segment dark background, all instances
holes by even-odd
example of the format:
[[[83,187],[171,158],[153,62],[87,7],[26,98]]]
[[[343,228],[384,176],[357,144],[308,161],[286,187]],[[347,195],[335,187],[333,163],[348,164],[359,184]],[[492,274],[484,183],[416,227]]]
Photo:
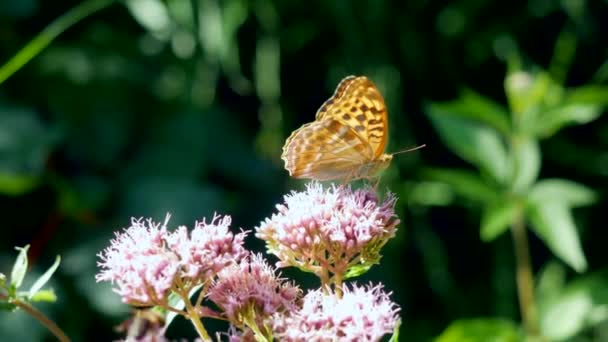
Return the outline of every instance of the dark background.
[[[140,0],[116,3],[95,13],[65,31],[53,43],[0,86],[0,272],[8,274],[16,253],[12,247],[31,244],[32,279],[46,269],[58,253],[64,260],[50,285],[59,294],[57,303],[40,305],[75,341],[117,339],[111,328],[125,318],[128,310],[109,289],[109,285],[94,283],[96,254],[107,245],[113,231],[128,226],[130,217],[151,217],[159,221],[172,212],[171,226],[188,225],[215,212],[232,215],[234,228],[252,229],[272,212],[284,193],[304,187],[304,181],[290,180],[280,161],[281,147],[289,133],[309,120],[341,79],[349,74],[369,76],[382,90],[389,108],[390,130],[388,153],[424,143],[427,148],[396,157],[380,183],[399,196],[398,213],[402,221],[397,237],[386,245],[382,262],[357,282],[382,282],[402,308],[402,339],[422,342],[438,335],[454,320],[475,317],[500,317],[519,322],[511,239],[508,233],[489,244],[479,241],[479,210],[465,201],[452,200],[442,206],[425,206],[409,198],[409,189],[426,180],[419,170],[429,166],[472,168],[442,145],[424,110],[426,102],[452,100],[462,88],[470,88],[504,105],[505,52],[517,50],[526,66],[548,68],[560,33],[574,34],[577,43],[565,81],[567,87],[608,80],[608,7],[606,1],[375,1],[286,1]],[[608,185],[608,121],[604,115],[590,124],[568,128],[541,143],[542,159],[541,177],[559,177],[577,181],[597,191],[601,198],[595,205],[574,211],[590,273],[602,269],[608,262],[604,196]],[[0,0],[0,66],[55,19],[77,5],[78,1]],[[41,325],[22,313],[0,313],[0,340],[48,340]],[[556,257],[531,233],[531,250],[535,271]],[[287,269],[283,274],[303,279],[307,287],[315,286],[314,279]],[[188,326],[170,331],[173,336],[192,336]],[[248,246],[262,250],[264,245],[250,236]],[[197,22],[191,15],[198,11],[201,15]]]

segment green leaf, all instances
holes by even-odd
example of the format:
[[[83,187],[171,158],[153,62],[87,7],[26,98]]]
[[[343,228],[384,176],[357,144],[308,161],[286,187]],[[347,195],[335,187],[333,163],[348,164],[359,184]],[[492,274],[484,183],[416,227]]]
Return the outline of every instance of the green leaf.
[[[546,202],[542,202],[528,201],[528,215],[532,224],[532,229],[554,254],[575,270],[581,272],[585,271],[587,267],[587,262],[582,249],[578,234],[570,210],[567,205],[557,200]]]
[[[526,192],[532,184],[537,180],[541,165],[541,156],[540,149],[536,140],[529,138],[521,138],[514,146],[512,154],[513,161],[511,164],[512,168],[512,180],[511,187],[514,192]]]
[[[0,301],[0,311],[7,311],[12,312],[16,310],[17,308],[17,306],[13,304],[8,302]]]
[[[564,100],[564,104],[580,104],[597,105],[604,106],[608,105],[608,86],[594,85],[588,85],[570,89],[569,88],[566,92]]]
[[[182,310],[185,308],[185,304],[183,300],[180,296],[173,292],[169,294],[168,304],[169,306],[178,310]],[[177,313],[173,311],[169,311],[166,316],[165,321],[165,328],[167,328],[176,317]],[[198,285],[194,287],[189,291],[189,298],[193,298],[191,297],[202,288],[202,285]]]
[[[26,245],[24,248],[18,247],[15,248],[19,251],[19,255],[17,257],[11,273],[11,287],[14,289],[18,289],[21,285],[26,274],[28,266],[28,259],[27,252],[29,248],[29,245]]]
[[[539,302],[540,327],[543,335],[554,341],[561,341],[570,340],[576,335],[585,329],[599,323],[608,320],[608,275],[604,272],[585,276],[576,280],[570,284],[566,285],[560,293],[545,300]]]
[[[32,286],[29,291],[29,299],[32,299],[45,284],[46,284],[58,267],[61,259],[59,255],[57,255],[55,261],[51,267],[42,275],[36,280]]]
[[[431,169],[422,169],[422,176],[430,180],[442,182],[450,186],[454,192],[470,200],[483,203],[495,201],[498,197],[498,190],[493,188],[484,181],[480,175],[470,171],[455,169],[446,169],[435,168]]]
[[[435,339],[435,342],[518,342],[523,339],[519,332],[517,325],[510,321],[501,319],[485,318],[473,319],[459,320],[452,323],[440,336]]]
[[[458,99],[452,101],[433,104],[440,110],[465,119],[469,119],[486,124],[495,129],[505,136],[511,135],[511,129],[509,119],[509,114],[505,108],[486,97],[482,96],[470,89],[464,89]]]
[[[483,171],[487,172],[498,183],[504,183],[508,170],[508,163],[505,145],[501,139],[497,131],[487,126],[474,121],[461,118],[445,110],[439,105],[432,104],[427,108],[433,123],[441,139],[452,151],[463,159],[473,164]]]
[[[564,179],[554,178],[556,179],[544,179],[535,184],[528,194],[528,199],[533,202],[538,203],[543,203],[553,201],[559,201],[569,207],[575,207],[586,206],[592,204],[596,201],[597,197],[594,191],[581,184]]]
[[[538,118],[535,122],[534,133],[537,136],[544,138],[551,136],[565,126],[575,124],[586,124],[596,119],[602,112],[602,108],[600,105],[588,104],[569,104],[556,107],[543,112],[539,114]]]
[[[2,273],[0,273],[0,288],[7,288],[5,287],[6,285],[6,275]]]
[[[406,197],[409,204],[418,204],[426,206],[448,206],[452,204],[454,199],[454,195],[450,186],[442,182],[423,181],[419,182],[406,182],[404,186],[407,194]]]
[[[55,302],[57,299],[56,295],[53,290],[39,290],[32,296],[31,296],[30,300],[34,302]]]
[[[365,264],[359,264],[350,266],[347,270],[344,275],[344,280],[359,276],[367,272],[375,263],[366,262]]]
[[[492,241],[506,231],[512,223],[517,214],[518,206],[514,199],[505,199],[494,204],[486,206],[483,213],[481,223],[481,239],[486,242]]]
[[[541,306],[546,302],[553,300],[561,293],[565,285],[566,279],[566,271],[563,265],[555,261],[547,263],[537,276],[536,299],[537,303]]]

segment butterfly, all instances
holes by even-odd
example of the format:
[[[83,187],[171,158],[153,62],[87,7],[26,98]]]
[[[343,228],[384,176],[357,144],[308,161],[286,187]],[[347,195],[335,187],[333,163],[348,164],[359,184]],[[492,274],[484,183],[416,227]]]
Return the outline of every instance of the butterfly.
[[[321,181],[341,179],[345,180],[370,179],[389,166],[393,155],[384,153],[388,135],[388,119],[386,106],[383,98],[378,89],[371,80],[364,76],[348,76],[340,82],[333,95],[317,111],[315,121],[306,124],[294,131],[286,141],[281,157],[290,176],[297,178],[307,178]]]

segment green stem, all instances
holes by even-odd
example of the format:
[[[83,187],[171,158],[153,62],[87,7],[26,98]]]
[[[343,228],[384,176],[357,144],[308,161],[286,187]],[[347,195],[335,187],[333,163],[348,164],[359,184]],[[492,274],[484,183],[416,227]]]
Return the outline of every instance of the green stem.
[[[513,239],[516,262],[516,274],[520,311],[525,330],[528,336],[539,337],[540,333],[538,322],[538,314],[534,297],[534,281],[528,243],[527,233],[524,220],[523,211],[523,204],[520,203],[516,217],[513,222],[511,229]]]
[[[25,302],[18,299],[14,299],[9,301],[23,310],[36,319],[48,329],[59,341],[64,342],[69,342],[71,341],[59,327],[51,320],[47,317],[40,311],[34,307]]]
[[[81,3],[68,11],[53,21],[44,29],[39,33],[5,64],[0,69],[0,85],[23,66],[37,55],[53,41],[60,34],[72,26],[88,16],[112,4],[115,0],[89,0]]]

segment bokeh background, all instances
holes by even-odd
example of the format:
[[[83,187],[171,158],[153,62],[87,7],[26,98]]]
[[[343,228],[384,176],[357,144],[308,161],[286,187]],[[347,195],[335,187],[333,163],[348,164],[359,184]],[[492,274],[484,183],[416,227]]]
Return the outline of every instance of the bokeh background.
[[[151,217],[161,222],[168,211],[172,213],[171,226],[188,225],[215,212],[232,215],[235,228],[252,229],[272,212],[286,192],[303,189],[305,182],[290,179],[279,158],[284,140],[298,126],[313,119],[316,111],[345,75],[367,75],[381,88],[389,108],[390,128],[389,152],[425,143],[425,149],[397,156],[379,183],[399,196],[398,213],[402,221],[397,237],[386,245],[382,262],[357,282],[382,282],[402,308],[402,340],[427,341],[441,335],[452,323],[471,318],[493,318],[520,328],[517,296],[513,241],[508,231],[489,242],[479,237],[483,206],[473,200],[479,189],[473,184],[455,182],[431,171],[445,168],[464,170],[484,184],[486,173],[460,153],[431,118],[437,105],[459,103],[464,88],[507,109],[510,100],[505,92],[506,76],[520,71],[533,78],[541,72],[562,88],[597,89],[588,100],[595,107],[590,115],[574,118],[538,139],[538,178],[564,178],[584,185],[594,192],[594,200],[571,212],[586,264],[558,255],[535,232],[528,232],[533,271],[540,275],[550,264],[565,284],[592,279],[597,296],[581,310],[580,301],[560,309],[555,317],[568,316],[566,323],[579,322],[575,333],[560,335],[563,340],[608,341],[606,319],[608,284],[603,272],[608,264],[606,221],[608,176],[608,119],[602,114],[608,101],[608,18],[608,2],[601,0],[461,1],[362,1],[167,0],[85,1],[0,0],[0,66],[5,63],[41,32],[58,37],[37,55],[21,57],[28,62],[0,84],[0,272],[9,274],[16,252],[13,247],[30,244],[31,281],[51,265],[56,254],[62,255],[62,264],[50,284],[59,297],[56,303],[38,305],[76,341],[105,341],[119,337],[112,328],[126,318],[129,311],[105,284],[95,284],[96,254],[106,246],[114,231],[127,226],[131,217]],[[0,341],[53,340],[37,322],[22,313],[0,313]],[[309,287],[316,285],[312,277],[287,269],[283,272]],[[169,335],[192,337],[191,327],[177,325]],[[263,251],[263,245],[250,235],[248,246]],[[483,112],[485,108],[468,103],[462,111]],[[577,309],[576,318],[565,315]],[[59,17],[51,29],[44,29]]]

